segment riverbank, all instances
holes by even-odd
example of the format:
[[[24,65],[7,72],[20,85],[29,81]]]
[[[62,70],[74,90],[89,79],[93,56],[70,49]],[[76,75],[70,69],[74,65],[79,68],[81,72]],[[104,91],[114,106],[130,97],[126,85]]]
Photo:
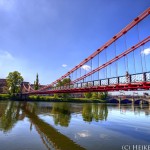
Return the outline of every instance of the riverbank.
[[[8,94],[0,94],[0,100],[7,100],[11,99],[11,96]]]
[[[22,101],[37,102],[66,102],[81,103],[105,103],[108,101],[104,100],[89,98],[74,98],[68,97],[70,98],[64,98],[49,96],[30,96],[26,99],[20,99],[19,97],[11,96],[8,94],[0,94],[0,100],[9,100],[18,101]]]

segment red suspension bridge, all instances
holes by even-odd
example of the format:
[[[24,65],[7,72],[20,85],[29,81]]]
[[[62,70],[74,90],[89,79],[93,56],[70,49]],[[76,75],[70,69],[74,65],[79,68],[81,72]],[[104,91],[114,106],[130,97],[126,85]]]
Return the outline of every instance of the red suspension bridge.
[[[150,90],[150,8],[146,10],[123,29],[106,43],[87,58],[64,75],[55,81],[48,85],[38,90],[34,90],[29,84],[28,88],[23,85],[26,92],[23,94],[38,94],[69,93],[88,92],[111,91],[115,91],[126,90],[124,91],[133,90]],[[70,79],[70,83],[66,85],[62,86],[57,86],[59,82],[66,78]]]

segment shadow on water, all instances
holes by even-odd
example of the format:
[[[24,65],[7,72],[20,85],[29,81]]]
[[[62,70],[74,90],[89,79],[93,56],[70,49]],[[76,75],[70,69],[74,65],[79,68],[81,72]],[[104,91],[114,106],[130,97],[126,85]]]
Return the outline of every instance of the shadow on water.
[[[0,130],[4,132],[4,133],[8,132],[7,133],[14,127],[17,122],[17,121],[22,120],[26,117],[30,119],[31,124],[30,129],[31,131],[33,124],[35,127],[35,128],[39,134],[43,143],[47,148],[48,149],[62,149],[64,150],[69,148],[69,147],[73,150],[78,150],[85,149],[75,143],[70,139],[64,135],[59,132],[54,128],[50,125],[45,122],[41,119],[40,119],[36,113],[38,110],[38,104],[36,103],[29,103],[15,102],[9,101],[8,103],[4,103],[0,105]],[[58,111],[62,113],[61,115],[64,114],[69,114],[68,110],[64,109],[63,111],[63,105],[59,107],[57,107],[56,104],[52,110],[53,113]],[[67,118],[67,122],[62,120],[61,122],[58,118],[58,122],[64,126],[68,125],[68,117],[65,118]]]
[[[38,132],[42,138],[42,141],[45,140],[44,143],[47,143],[47,148],[49,145],[49,148],[54,147],[52,148],[58,149],[62,149],[64,150],[69,148],[69,147],[74,150],[83,149],[85,149],[81,147],[75,143],[67,137],[60,133],[50,125],[45,122],[36,115],[35,111],[35,107],[33,106],[34,107],[28,106],[31,104],[27,104],[27,103],[22,106],[22,109],[25,113],[32,123],[36,128]]]

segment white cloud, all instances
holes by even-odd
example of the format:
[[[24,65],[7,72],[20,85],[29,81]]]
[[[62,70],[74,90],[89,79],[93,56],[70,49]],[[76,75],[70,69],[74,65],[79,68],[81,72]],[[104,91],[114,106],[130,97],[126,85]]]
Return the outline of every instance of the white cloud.
[[[15,71],[19,71],[26,81],[31,81],[33,84],[33,82],[35,78],[35,74],[37,73],[33,73],[37,71],[35,71],[29,67],[30,65],[29,63],[22,59],[19,59],[15,57],[9,52],[4,50],[0,50],[0,78],[6,78],[9,72]]]
[[[81,138],[86,138],[90,136],[91,136],[88,130],[82,130],[82,131],[77,133],[75,136],[76,139]]]
[[[141,53],[141,54],[148,55],[150,54],[150,48],[148,48],[144,49]]]
[[[0,58],[1,62],[3,60],[14,60],[14,58],[9,52],[0,50]]]
[[[91,69],[91,67],[87,65],[83,65],[81,68],[87,71],[90,71]]]
[[[67,64],[62,64],[62,67],[67,67]]]

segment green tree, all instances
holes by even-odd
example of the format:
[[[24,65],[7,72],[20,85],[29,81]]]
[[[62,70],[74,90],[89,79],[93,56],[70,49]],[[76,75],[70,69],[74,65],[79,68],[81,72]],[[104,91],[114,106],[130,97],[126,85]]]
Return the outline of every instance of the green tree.
[[[61,81],[58,81],[57,85],[56,86],[58,87],[68,85],[71,83],[71,79],[70,78],[66,78]]]
[[[66,78],[61,81],[58,81],[57,86],[56,84],[57,87],[70,85],[71,81],[70,78]],[[63,94],[58,94],[58,96],[63,97],[65,99],[66,99],[71,95],[68,93],[61,93]]]
[[[21,88],[20,89],[21,85],[22,81],[23,83],[23,78],[19,72],[17,71],[13,71],[15,72],[10,72],[6,79],[7,84],[9,91],[9,92],[11,95],[19,93]]]
[[[69,85],[71,83],[71,79],[69,78],[65,78],[64,80],[63,78],[62,84],[65,85]]]
[[[94,99],[98,99],[99,97],[99,93],[97,92],[93,92],[92,95],[93,100]]]
[[[34,81],[34,89],[37,90],[39,89],[39,81],[38,72],[36,76],[36,81]]]
[[[92,93],[90,92],[86,92],[88,93],[84,93],[85,98],[91,98],[92,97]]]
[[[108,96],[108,92],[100,92],[100,99],[102,100],[106,100],[106,99]]]

